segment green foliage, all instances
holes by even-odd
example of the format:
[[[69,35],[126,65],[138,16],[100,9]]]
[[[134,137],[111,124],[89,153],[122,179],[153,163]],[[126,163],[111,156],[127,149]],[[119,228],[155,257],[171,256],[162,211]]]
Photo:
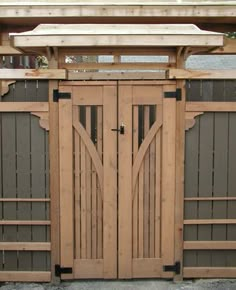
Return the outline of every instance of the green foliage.
[[[236,32],[229,32],[225,34],[228,36],[227,37],[235,39],[236,37]]]

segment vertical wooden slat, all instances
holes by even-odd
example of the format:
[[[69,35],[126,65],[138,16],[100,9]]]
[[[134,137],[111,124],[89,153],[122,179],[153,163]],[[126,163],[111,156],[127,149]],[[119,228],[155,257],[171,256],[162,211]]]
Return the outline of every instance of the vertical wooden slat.
[[[199,197],[212,196],[212,186],[213,154],[213,148],[214,120],[214,113],[208,113],[201,116],[200,121],[200,132],[199,163]],[[212,219],[212,205],[211,201],[205,201],[203,202],[199,202],[198,211],[198,219]],[[211,240],[212,236],[212,225],[198,225],[198,240]],[[211,254],[204,251],[203,253],[201,250],[198,254],[198,266],[211,266]]]
[[[144,165],[142,161],[139,172],[138,177],[138,216],[139,214],[138,221],[139,219],[138,228],[138,258],[143,258],[144,256]],[[144,127],[143,129],[144,123],[144,111],[143,106],[141,107],[140,105],[139,114],[139,123],[138,128],[140,136],[139,137],[139,142],[142,142],[144,137]]]
[[[160,128],[156,135],[155,140],[155,152],[156,156],[155,161],[155,226],[155,258],[160,258],[161,254],[161,155],[161,149],[162,151],[161,145],[162,137],[161,139],[162,132],[162,128]],[[157,120],[161,119],[162,121],[162,106],[157,106],[156,114],[156,118]]]
[[[81,174],[81,258],[83,259],[87,258],[87,231],[86,233],[87,228],[86,226],[87,224],[86,219],[87,221],[86,208],[86,191],[87,193],[86,186],[86,149],[84,144],[82,140],[81,141],[80,147],[81,149],[81,161],[80,159],[81,165],[80,164]]]
[[[103,181],[103,214],[104,228],[103,232],[104,240],[104,278],[117,278],[117,157],[117,133],[110,129],[117,127],[117,90],[115,86],[104,86],[103,91],[103,133],[104,150],[103,165],[104,170]],[[132,153],[130,151],[130,159]]]
[[[91,158],[86,148],[86,238],[87,246],[86,257],[87,259],[91,259],[92,249],[92,200],[91,189],[92,177]],[[88,134],[89,137],[91,137],[91,106],[87,106],[86,109],[86,130]]]
[[[30,117],[29,113],[16,113],[16,120],[17,128],[16,132],[17,166],[17,186],[18,198],[31,198],[31,174],[30,145]],[[18,205],[18,213],[17,218],[20,220],[31,220],[31,206],[30,202],[19,202]],[[31,271],[31,252],[19,252],[19,270],[24,271]],[[30,226],[19,226],[18,229],[18,242],[31,242],[31,235],[32,235]]]
[[[92,259],[96,259],[97,257],[97,180],[97,174],[93,163],[92,165]],[[95,109],[94,107],[91,114],[92,122],[92,127],[91,125],[93,132],[95,145],[96,147],[97,141],[97,133],[96,135],[97,130],[96,113]]]
[[[72,267],[73,265],[74,254],[73,251],[74,247],[73,242],[73,191],[73,163],[72,156],[73,150],[72,139],[72,103],[71,99],[59,99],[59,137],[60,159],[60,205],[61,241],[61,266],[66,267]],[[69,274],[65,277],[70,277],[74,274]]]
[[[144,160],[144,211],[144,258],[148,258],[149,256],[149,250],[150,230],[149,226],[150,210],[150,188],[149,177],[150,173],[149,171],[150,161],[149,157],[150,153],[150,149],[148,148],[145,155]],[[148,133],[150,124],[149,125],[150,115],[149,106],[144,106],[144,139],[147,134]]]
[[[30,130],[31,138],[31,178],[32,198],[45,198],[45,131],[39,126],[39,122],[37,117],[31,115],[31,126]],[[46,269],[46,254],[42,252],[34,252],[32,258],[33,270],[42,271]],[[46,220],[46,210],[45,203],[32,203],[32,220]],[[46,242],[46,226],[37,226],[32,229],[32,241],[36,242]]]
[[[15,113],[6,113],[2,115],[2,161],[3,173],[2,171],[3,178],[3,182],[2,186],[4,198],[17,198],[16,168],[16,132]],[[15,201],[10,203],[4,203],[3,208],[3,218],[7,220],[17,220],[17,206]],[[11,271],[17,270],[17,252],[5,252],[4,256],[5,260],[4,269]],[[7,242],[17,242],[17,226],[4,226],[4,240]]]
[[[134,189],[133,187],[133,204],[132,208],[133,218],[132,216],[133,222],[133,226],[132,224],[133,232],[133,258],[137,258],[138,256],[138,184],[137,182]],[[138,106],[133,106],[133,162],[134,162],[136,155],[138,151]]]
[[[74,129],[74,178],[75,178],[74,182],[74,186],[75,206],[74,210],[75,214],[75,258],[79,259],[81,256],[80,252],[81,250],[81,242],[80,244],[81,238],[81,234],[80,219],[81,211],[80,204],[81,200],[80,193],[80,137],[78,133]],[[79,109],[76,105],[73,108],[73,115],[78,121],[79,119]]]
[[[228,188],[227,189],[228,169],[227,171],[228,165],[228,113],[215,113],[215,117],[214,144],[214,165],[213,188],[213,197],[222,196],[226,197]],[[227,218],[227,201],[214,201],[212,209],[213,211],[213,218],[223,219]],[[212,225],[212,239],[220,241],[221,240],[226,240],[227,236],[226,229],[226,225]],[[226,266],[226,254],[222,251],[220,252],[215,252],[212,258],[212,267],[222,266]]]
[[[125,86],[119,85],[119,125],[123,122],[125,126],[125,134],[123,135],[119,134],[119,182],[118,186],[119,190],[119,228],[118,232],[119,238],[119,278],[132,278],[132,214],[131,210],[132,206],[132,182],[131,184],[132,176],[132,86]]]
[[[102,201],[102,195],[101,188],[100,188],[98,180],[97,181],[97,258],[100,259],[103,257],[103,237],[102,233],[103,225]],[[98,106],[97,109],[97,150],[101,160],[103,161],[103,110],[102,106]]]
[[[164,265],[169,265],[173,264],[174,260],[174,223],[175,201],[175,173],[175,158],[176,118],[176,100],[169,98],[163,98],[163,146],[162,155],[163,153],[162,162],[162,220],[163,218],[162,225],[163,230],[162,233],[162,256]],[[174,90],[174,87],[164,87],[165,90]]]
[[[149,169],[150,189],[150,193],[149,208],[150,208],[149,217],[150,222],[149,229],[150,240],[149,241],[149,257],[154,259],[155,255],[155,180],[156,172],[155,174],[156,160],[157,157],[156,152],[156,138],[154,137],[150,145],[150,149],[149,160],[150,164]]]

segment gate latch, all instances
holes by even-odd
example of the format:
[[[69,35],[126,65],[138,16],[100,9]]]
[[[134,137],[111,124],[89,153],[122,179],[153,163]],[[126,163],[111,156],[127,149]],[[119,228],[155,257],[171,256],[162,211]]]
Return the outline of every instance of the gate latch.
[[[179,273],[180,275],[181,266],[180,262],[177,262],[173,265],[167,265],[163,266],[163,271],[166,272],[176,272],[174,273],[178,275]]]
[[[124,122],[122,122],[119,129],[118,128],[114,129],[111,129],[111,131],[121,132],[119,133],[122,135],[124,135],[125,131],[125,125],[122,123]]]
[[[72,268],[70,267],[61,267],[60,265],[56,264],[55,267],[55,276],[57,277],[61,277],[61,274],[72,274]]]

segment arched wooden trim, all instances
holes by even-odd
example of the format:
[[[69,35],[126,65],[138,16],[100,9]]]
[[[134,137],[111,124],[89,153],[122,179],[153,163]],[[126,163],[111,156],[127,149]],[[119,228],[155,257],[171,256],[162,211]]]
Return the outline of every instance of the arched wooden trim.
[[[196,122],[195,118],[198,116],[203,114],[203,112],[185,112],[185,129],[186,131],[190,129],[194,126]]]
[[[31,114],[36,116],[40,118],[39,123],[41,128],[46,129],[44,130],[49,131],[49,113],[47,112],[31,112]]]
[[[10,87],[9,87],[10,85],[15,83],[17,81],[13,80],[2,80],[0,85],[1,91],[0,90],[0,95],[3,96],[9,92]]]
[[[95,147],[86,131],[80,123],[73,114],[73,126],[80,136],[86,147],[86,148],[88,151],[93,162],[95,168],[97,172],[98,177],[101,189],[101,192],[103,192],[103,166],[99,156],[95,148]]]
[[[135,186],[139,170],[146,152],[155,135],[156,135],[158,131],[161,127],[162,123],[162,116],[160,116],[153,125],[149,131],[142,144],[141,145],[134,162],[133,167],[133,173],[132,180],[133,188],[134,190]]]

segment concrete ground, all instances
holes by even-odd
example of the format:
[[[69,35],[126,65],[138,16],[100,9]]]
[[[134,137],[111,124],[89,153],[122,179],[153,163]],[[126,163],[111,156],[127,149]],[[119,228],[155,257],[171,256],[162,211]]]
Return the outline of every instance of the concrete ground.
[[[210,289],[215,290],[236,290],[236,280],[226,280],[218,279],[210,280],[206,279],[204,280],[194,280],[196,281],[189,280],[175,283],[171,281],[159,280],[142,280],[120,281],[82,281],[64,282],[58,285],[46,284],[36,284],[28,283],[30,284],[20,283],[8,283],[0,285],[0,290],[178,290],[176,289],[185,290],[206,290]]]

